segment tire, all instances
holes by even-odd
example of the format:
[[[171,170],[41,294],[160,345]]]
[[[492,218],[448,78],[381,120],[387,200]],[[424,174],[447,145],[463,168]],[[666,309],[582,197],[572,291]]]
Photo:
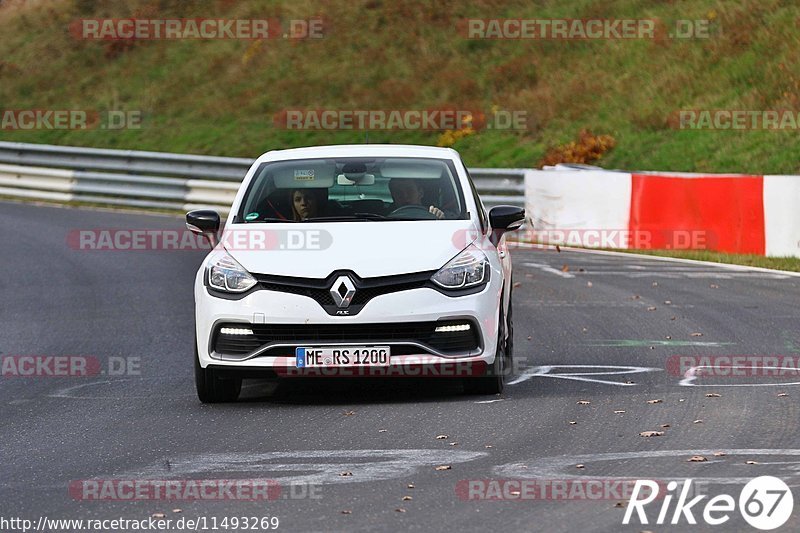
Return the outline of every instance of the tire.
[[[241,390],[242,378],[224,378],[220,376],[218,371],[210,368],[203,369],[200,365],[195,341],[195,355],[194,360],[196,389],[199,400],[203,403],[216,403],[233,402],[237,400]]]
[[[508,345],[505,339],[506,324],[503,318],[503,313],[501,308],[500,315],[500,330],[498,336],[497,347],[494,362],[487,370],[488,375],[479,377],[466,378],[463,383],[464,391],[468,394],[483,395],[491,395],[503,393],[506,373],[510,367],[510,356],[508,352]],[[514,327],[509,324],[509,327]]]

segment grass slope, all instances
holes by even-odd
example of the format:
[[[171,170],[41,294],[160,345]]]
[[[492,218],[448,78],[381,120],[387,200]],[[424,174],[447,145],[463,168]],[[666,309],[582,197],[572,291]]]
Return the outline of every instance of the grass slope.
[[[112,2],[85,0],[0,1],[0,109],[110,109],[143,110],[146,119],[141,130],[105,131],[0,131],[1,140],[255,157],[268,149],[315,144],[365,142],[364,131],[287,131],[274,127],[273,114],[287,108],[388,109],[463,108],[525,110],[532,125],[527,131],[484,130],[455,142],[470,166],[535,166],[548,147],[573,140],[582,128],[615,136],[618,145],[598,163],[613,168],[714,172],[799,173],[797,131],[716,131],[676,129],[670,119],[679,109],[800,109],[800,7],[792,0],[593,0],[495,1],[296,0],[291,2],[167,0]],[[297,41],[279,39],[260,42],[229,40],[141,41],[126,49],[103,42],[76,40],[68,31],[69,24],[80,17],[223,18],[304,18],[324,14],[330,30],[324,39]],[[679,19],[709,19],[711,36],[707,39],[602,40],[596,41],[465,40],[455,28],[459,19],[468,18],[657,18],[670,28]],[[436,144],[439,133],[416,131],[371,131],[368,142]]]

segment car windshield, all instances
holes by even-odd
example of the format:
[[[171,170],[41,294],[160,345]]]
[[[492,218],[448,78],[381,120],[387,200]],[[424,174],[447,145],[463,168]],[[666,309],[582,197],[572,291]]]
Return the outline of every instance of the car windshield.
[[[322,221],[329,222],[352,221],[448,220],[469,218],[464,203],[464,196],[452,161],[439,159],[394,157],[390,158],[350,158],[289,160],[264,163],[257,171],[246,192],[235,219],[236,223]]]

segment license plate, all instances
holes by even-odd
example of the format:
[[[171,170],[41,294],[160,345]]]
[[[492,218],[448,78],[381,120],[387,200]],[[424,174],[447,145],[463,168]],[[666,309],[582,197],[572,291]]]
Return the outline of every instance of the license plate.
[[[373,366],[388,366],[390,361],[390,346],[344,346],[340,347],[296,347],[296,368],[317,367],[350,367]]]

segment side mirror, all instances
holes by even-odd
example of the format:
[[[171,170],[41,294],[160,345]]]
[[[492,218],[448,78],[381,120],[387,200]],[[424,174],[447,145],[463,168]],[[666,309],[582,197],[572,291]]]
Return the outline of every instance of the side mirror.
[[[496,245],[500,238],[505,232],[512,231],[519,229],[525,220],[525,209],[520,207],[505,205],[500,205],[492,208],[489,212],[489,220],[492,231],[491,241]]]
[[[186,227],[195,234],[202,235],[209,239],[212,246],[216,245],[217,236],[220,226],[220,216],[216,211],[210,210],[195,210],[186,214]]]

